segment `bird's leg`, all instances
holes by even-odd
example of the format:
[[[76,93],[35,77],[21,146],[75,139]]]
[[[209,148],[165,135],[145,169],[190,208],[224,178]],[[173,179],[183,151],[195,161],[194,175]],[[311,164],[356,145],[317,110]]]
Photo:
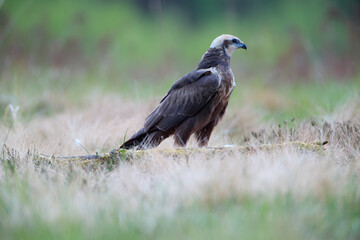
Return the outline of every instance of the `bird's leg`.
[[[190,137],[191,133],[190,131],[177,131],[174,136],[175,142],[175,144],[181,147],[185,147],[187,142]]]
[[[175,139],[175,143],[178,145],[183,147],[184,145],[185,147],[185,144],[183,140],[182,139],[182,138],[179,133],[177,133]]]
[[[182,147],[185,147],[187,142],[191,135],[192,134],[193,134],[195,130],[194,130],[197,120],[196,118],[192,117],[190,117],[180,124],[180,126],[176,129],[174,134],[175,144]]]
[[[195,133],[199,148],[200,147],[206,147],[210,138],[212,132],[215,126],[215,123],[213,122],[211,122],[199,131]]]

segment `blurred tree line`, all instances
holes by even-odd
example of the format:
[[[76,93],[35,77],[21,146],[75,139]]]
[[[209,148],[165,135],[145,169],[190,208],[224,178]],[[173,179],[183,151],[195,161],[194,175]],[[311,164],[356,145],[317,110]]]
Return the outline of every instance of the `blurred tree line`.
[[[240,18],[248,16],[264,9],[276,9],[276,6],[285,2],[284,0],[274,0],[270,1],[266,0],[191,0],[134,0],[135,4],[143,11],[150,14],[157,14],[165,9],[175,9],[188,17],[192,23],[197,22],[203,22],[213,18],[223,17],[228,14],[233,14]],[[339,15],[345,16],[351,21],[359,23],[360,19],[360,2],[357,0],[329,0],[328,3],[333,6],[334,9],[337,9]],[[101,2],[121,2],[125,0],[97,0]],[[310,1],[303,1],[305,4]]]
[[[222,33],[240,34],[239,37],[245,36],[249,47],[246,64],[234,61],[235,70],[248,75],[271,73],[270,79],[306,79],[326,77],[330,76],[334,78],[352,78],[359,75],[360,55],[360,2],[356,0],[292,0],[288,1],[280,0],[269,1],[265,0],[166,0],[79,0],[75,1],[65,0],[0,0],[0,71],[5,72],[14,69],[34,67],[51,67],[101,70],[114,75],[124,73],[124,77],[144,78],[149,76],[144,72],[153,72],[156,78],[163,78],[194,65],[210,43],[213,38]],[[144,75],[139,71],[139,67],[143,69]]]
[[[197,23],[203,23],[214,18],[226,17],[228,14],[235,15],[240,18],[245,17],[252,14],[257,9],[269,8],[273,4],[278,4],[279,0],[270,1],[260,0],[248,1],[250,0],[225,0],[221,1],[215,0],[209,0],[211,1],[203,0],[194,1],[188,0],[169,0],[165,1],[161,0],[136,0],[136,4],[145,12],[152,14],[156,14],[164,9],[174,9],[181,12],[192,24]]]

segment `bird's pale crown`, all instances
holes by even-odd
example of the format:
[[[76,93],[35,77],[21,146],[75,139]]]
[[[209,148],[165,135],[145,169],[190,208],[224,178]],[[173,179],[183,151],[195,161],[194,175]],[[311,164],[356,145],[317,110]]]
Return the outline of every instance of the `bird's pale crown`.
[[[228,55],[231,56],[235,49],[239,48],[243,48],[246,49],[246,45],[238,38],[232,35],[227,34],[223,34],[214,39],[210,46],[210,48],[221,48],[225,40],[227,40],[231,43],[234,43],[235,40],[237,42],[234,44],[229,44],[225,50]]]

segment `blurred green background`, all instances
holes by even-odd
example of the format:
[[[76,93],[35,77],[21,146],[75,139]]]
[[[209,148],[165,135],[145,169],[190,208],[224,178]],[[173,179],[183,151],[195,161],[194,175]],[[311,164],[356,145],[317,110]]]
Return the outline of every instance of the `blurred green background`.
[[[160,96],[180,77],[193,69],[214,38],[221,34],[226,33],[237,36],[247,44],[249,50],[236,52],[232,58],[232,68],[239,86],[234,93],[234,98],[248,99],[271,113],[285,112],[289,117],[295,113],[299,117],[310,116],[302,110],[319,103],[322,108],[331,110],[335,103],[354,93],[358,93],[360,73],[360,2],[355,0],[294,0],[286,1],[246,0],[234,1],[200,0],[196,1],[186,0],[138,0],[134,1],[98,0],[0,0],[0,77],[2,100],[2,107],[24,95],[34,96],[45,91],[56,92],[70,98],[75,98],[92,90],[111,92],[137,98]],[[293,102],[285,107],[279,103],[283,98]]]
[[[57,137],[53,128],[71,132],[77,121],[84,121],[84,130],[94,126],[94,131],[74,131],[98,143],[98,135],[105,132],[108,128],[105,123],[84,118],[90,113],[81,114],[99,98],[109,96],[117,101],[106,109],[121,109],[119,102],[139,101],[138,113],[156,104],[176,80],[193,70],[215,37],[225,32],[236,36],[246,43],[248,50],[239,50],[232,56],[232,67],[237,84],[230,99],[229,112],[225,117],[237,122],[229,128],[230,143],[244,140],[243,132],[253,130],[241,125],[246,119],[254,119],[254,125],[260,122],[281,124],[285,128],[307,119],[328,120],[332,113],[345,114],[341,108],[348,108],[357,123],[360,94],[360,0],[0,0],[0,143],[6,143],[9,135],[24,136],[18,149],[34,149],[19,154],[16,151],[0,156],[0,235],[3,239],[171,239],[179,236],[184,238],[222,239],[223,236],[244,236],[251,239],[359,239],[359,157],[356,145],[351,143],[352,136],[331,137],[329,151],[324,154],[286,149],[254,156],[235,154],[236,162],[220,166],[227,161],[221,157],[221,163],[215,158],[214,167],[198,161],[182,170],[182,164],[176,160],[175,166],[164,163],[155,155],[153,161],[128,167],[126,162],[123,171],[114,173],[123,177],[117,178],[105,171],[90,171],[86,173],[77,168],[61,169],[55,166],[34,166],[31,160],[41,146],[35,145],[55,138],[58,148],[66,148],[75,142],[65,137],[73,134]],[[45,123],[49,126],[37,132],[33,128],[51,115],[56,116]],[[195,193],[189,200],[172,192],[185,189],[185,194]],[[307,134],[306,124],[296,126],[295,130]],[[226,177],[216,171],[235,169]],[[238,186],[231,179],[247,180]],[[250,116],[239,122],[237,116],[248,114]],[[43,153],[55,154],[55,147]],[[71,117],[74,108],[81,113]],[[92,113],[110,100],[96,106]],[[284,183],[293,172],[293,180]],[[214,174],[206,179],[201,175]],[[130,210],[139,203],[139,209]],[[248,181],[255,181],[246,188]],[[345,152],[354,152],[350,157]],[[90,115],[97,121],[97,115]],[[104,132],[98,130],[104,125]],[[259,124],[261,132],[265,127]],[[199,185],[204,191],[197,191]],[[64,119],[62,112],[68,113]],[[119,139],[117,147],[124,139]],[[89,146],[97,151],[103,150]]]

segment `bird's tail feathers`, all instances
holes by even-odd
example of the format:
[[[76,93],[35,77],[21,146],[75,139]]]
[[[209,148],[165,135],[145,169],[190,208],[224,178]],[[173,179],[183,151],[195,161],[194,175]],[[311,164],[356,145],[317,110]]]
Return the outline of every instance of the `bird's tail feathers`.
[[[143,128],[136,133],[119,148],[122,149],[130,149],[136,147],[138,147],[138,149],[143,149],[152,148],[157,146],[167,137],[165,137],[163,132],[159,131],[155,131],[148,133]]]
[[[146,136],[146,131],[145,133],[144,129],[141,129],[136,133],[129,139],[123,143],[120,147],[120,149],[130,149],[135,147],[139,145],[143,140]]]

